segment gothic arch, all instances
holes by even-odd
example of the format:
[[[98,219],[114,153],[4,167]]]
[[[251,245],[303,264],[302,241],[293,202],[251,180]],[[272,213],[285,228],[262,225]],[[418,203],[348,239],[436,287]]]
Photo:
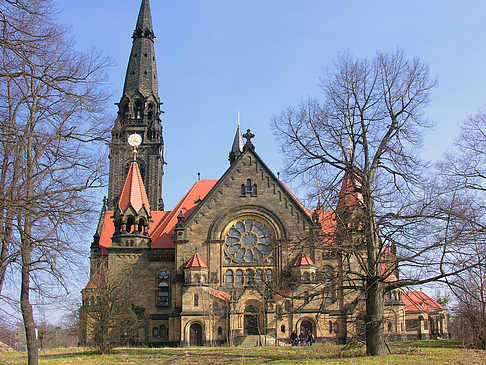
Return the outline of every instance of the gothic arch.
[[[312,333],[315,339],[317,336],[317,326],[316,321],[314,318],[308,317],[302,317],[304,318],[300,318],[296,323],[296,325],[295,329],[298,334],[300,333],[302,327],[308,328],[307,327],[306,323],[310,323],[312,327]]]
[[[220,240],[224,239],[224,234],[227,228],[233,221],[246,216],[251,216],[259,218],[267,222],[271,227],[275,235],[274,240],[282,240],[287,238],[287,228],[277,215],[276,215],[271,211],[263,207],[254,205],[246,205],[223,211],[214,219],[209,228],[208,233],[208,240]]]
[[[204,323],[201,321],[196,321],[198,320],[194,321],[187,322],[184,328],[184,341],[190,346],[200,346],[204,345],[205,341],[205,335],[206,329]],[[195,335],[200,335],[200,343],[196,337],[197,344],[195,344],[191,343],[191,340],[194,341],[194,337]],[[201,332],[200,334],[196,334],[195,331],[197,331],[199,326]]]

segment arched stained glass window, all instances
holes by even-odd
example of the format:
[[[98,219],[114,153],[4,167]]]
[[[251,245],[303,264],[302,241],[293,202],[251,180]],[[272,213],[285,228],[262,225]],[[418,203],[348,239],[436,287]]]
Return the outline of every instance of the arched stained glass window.
[[[167,327],[164,325],[160,325],[160,328],[159,333],[161,338],[166,338],[168,335]]]
[[[267,269],[266,272],[266,280],[267,282],[271,282],[272,280],[272,271],[271,269]]]
[[[169,301],[170,288],[169,283],[169,279],[170,275],[168,271],[164,269],[162,269],[159,273],[157,278],[158,282],[157,289],[157,300],[156,305],[159,307],[169,307],[170,299]]]
[[[233,283],[233,271],[231,270],[227,270],[226,273],[226,283]]]
[[[262,281],[262,277],[263,275],[262,270],[258,269],[257,268],[255,276],[255,280],[256,282],[260,282]]]
[[[243,271],[241,270],[237,270],[236,273],[236,283],[238,284],[242,284],[243,282]]]

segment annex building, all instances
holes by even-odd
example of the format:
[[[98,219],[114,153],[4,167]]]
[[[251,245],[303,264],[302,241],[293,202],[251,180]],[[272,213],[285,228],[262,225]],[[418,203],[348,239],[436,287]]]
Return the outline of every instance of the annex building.
[[[342,274],[358,263],[346,254],[344,229],[350,229],[345,217],[351,216],[359,195],[349,177],[345,176],[335,210],[324,210],[320,203],[310,209],[304,206],[275,175],[258,154],[249,129],[243,135],[238,124],[234,140],[228,141],[229,167],[219,179],[197,181],[171,210],[166,210],[162,198],[164,150],[153,31],[149,0],[142,0],[135,31],[122,96],[118,105],[118,114],[113,126],[110,147],[109,189],[91,247],[90,280],[83,291],[83,311],[96,310],[97,302],[93,293],[102,286],[110,271],[125,267],[130,283],[127,287],[133,305],[142,320],[142,327],[134,336],[136,342],[154,346],[171,345],[239,344],[255,335],[271,344],[287,342],[292,332],[310,331],[318,341],[350,342],[364,336],[364,288],[359,276],[351,277]],[[447,334],[447,310],[422,292],[403,292],[399,288],[385,295],[385,332],[391,339],[439,337]],[[89,321],[84,321],[82,341],[89,344],[94,340]],[[396,280],[399,272],[389,272],[386,282]]]

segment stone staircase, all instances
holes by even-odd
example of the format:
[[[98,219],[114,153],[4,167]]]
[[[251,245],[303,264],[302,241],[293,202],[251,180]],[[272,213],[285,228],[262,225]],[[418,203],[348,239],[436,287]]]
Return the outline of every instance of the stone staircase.
[[[267,335],[246,335],[248,336],[243,336],[238,339],[240,341],[235,341],[236,346],[245,347],[268,346],[286,346],[290,345],[282,342],[283,341],[276,340],[273,336]]]

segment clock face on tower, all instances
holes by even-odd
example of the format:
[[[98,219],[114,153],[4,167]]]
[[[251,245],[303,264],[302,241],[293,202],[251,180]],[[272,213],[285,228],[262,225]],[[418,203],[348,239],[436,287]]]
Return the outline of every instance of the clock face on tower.
[[[136,147],[140,145],[142,141],[142,138],[139,134],[135,133],[136,134],[131,134],[128,138],[128,144],[133,147]]]

